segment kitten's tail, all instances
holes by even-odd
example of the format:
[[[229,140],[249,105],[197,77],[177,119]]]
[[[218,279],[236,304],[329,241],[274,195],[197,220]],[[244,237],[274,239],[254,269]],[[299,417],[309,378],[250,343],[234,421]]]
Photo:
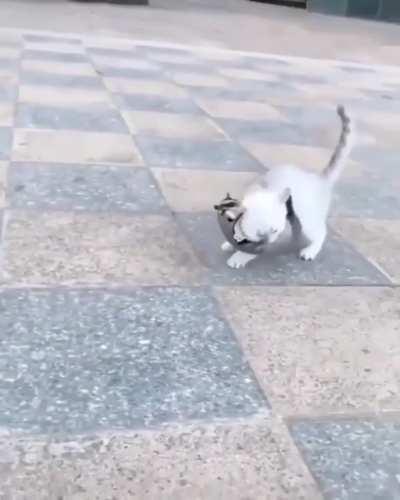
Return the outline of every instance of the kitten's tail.
[[[332,155],[328,164],[322,174],[331,184],[335,183],[338,179],[348,158],[352,148],[353,125],[343,106],[339,105],[337,108],[337,113],[341,120],[342,126],[341,134],[337,145]]]

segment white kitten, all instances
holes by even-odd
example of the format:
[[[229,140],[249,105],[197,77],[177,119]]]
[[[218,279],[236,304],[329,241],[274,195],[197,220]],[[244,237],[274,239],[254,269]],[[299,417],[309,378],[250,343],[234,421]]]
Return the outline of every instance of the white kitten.
[[[330,205],[333,186],[338,179],[350,153],[353,134],[350,125],[350,120],[343,107],[339,106],[336,110],[342,122],[342,129],[339,141],[327,166],[321,174],[307,171],[293,165],[284,165],[276,167],[267,172],[260,180],[247,191],[241,203],[241,217],[234,226],[234,239],[238,242],[244,240],[255,242],[265,239],[269,243],[274,242],[285,229],[287,218],[291,224],[293,232],[298,231],[300,225],[302,233],[309,243],[300,251],[300,257],[305,260],[312,260],[317,256],[321,249],[327,233],[326,222]],[[228,266],[235,268],[243,267],[257,256],[237,250],[228,261]],[[228,251],[228,245],[224,244],[223,249]]]

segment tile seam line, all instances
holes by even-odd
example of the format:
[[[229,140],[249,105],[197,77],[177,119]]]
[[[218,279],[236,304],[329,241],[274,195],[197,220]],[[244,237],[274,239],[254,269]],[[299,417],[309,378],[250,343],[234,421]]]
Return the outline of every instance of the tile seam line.
[[[395,65],[369,64],[350,61],[325,58],[313,58],[297,56],[287,56],[271,53],[266,53],[254,51],[242,51],[233,49],[218,47],[203,47],[196,45],[186,44],[182,44],[164,41],[148,40],[114,36],[108,37],[104,37],[96,35],[92,36],[86,36],[78,32],[63,32],[62,34],[49,30],[33,30],[17,28],[1,28],[0,31],[14,33],[21,36],[33,34],[40,34],[60,38],[64,37],[79,38],[86,47],[87,42],[100,40],[127,43],[144,46],[163,48],[168,48],[189,51],[194,50],[204,52],[230,53],[245,56],[255,56],[264,59],[268,59],[273,58],[279,60],[297,62],[308,62],[312,61],[320,63],[332,65],[343,64],[351,67],[383,69],[400,72],[400,67]]]

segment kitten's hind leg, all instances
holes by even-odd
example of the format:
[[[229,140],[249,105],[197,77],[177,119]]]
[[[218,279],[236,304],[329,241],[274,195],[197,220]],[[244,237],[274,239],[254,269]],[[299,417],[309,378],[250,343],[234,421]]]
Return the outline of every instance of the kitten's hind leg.
[[[300,250],[300,258],[307,261],[314,260],[319,253],[325,240],[327,232],[326,226],[326,222],[323,220],[314,219],[310,220],[301,221],[302,231],[304,236],[308,239],[309,243],[308,245]]]
[[[222,243],[221,247],[221,251],[224,252],[228,252],[233,251],[234,248],[232,244],[227,241],[226,241]]]

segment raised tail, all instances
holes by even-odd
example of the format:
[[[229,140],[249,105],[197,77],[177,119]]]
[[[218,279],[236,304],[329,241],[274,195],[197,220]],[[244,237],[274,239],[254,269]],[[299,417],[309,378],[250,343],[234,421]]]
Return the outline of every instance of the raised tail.
[[[328,164],[322,174],[326,178],[333,184],[337,181],[350,154],[352,147],[353,126],[350,118],[347,114],[343,106],[339,105],[337,108],[337,113],[341,120],[342,125],[342,129],[338,143],[332,155]]]

